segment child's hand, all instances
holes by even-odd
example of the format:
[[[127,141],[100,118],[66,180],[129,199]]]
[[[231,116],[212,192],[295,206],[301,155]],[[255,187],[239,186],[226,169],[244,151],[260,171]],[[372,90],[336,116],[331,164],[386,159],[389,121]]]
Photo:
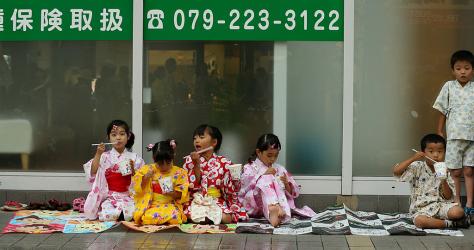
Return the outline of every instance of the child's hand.
[[[129,162],[132,174],[133,177],[135,175],[135,171],[134,166],[135,165],[133,160],[131,158]]]
[[[144,176],[144,178],[151,178],[153,176],[154,172],[154,168],[152,167],[153,168],[149,168],[149,170]]]
[[[97,146],[96,154],[97,156],[101,156],[103,152],[104,154],[105,150],[105,144],[101,143],[101,144]]]
[[[276,173],[276,169],[272,167],[269,167],[264,174],[265,175],[275,175]]]
[[[181,197],[181,192],[175,191],[165,194],[170,196],[175,200],[179,200]]]
[[[415,160],[419,160],[425,158],[425,153],[420,151],[418,151],[413,155],[413,159]]]
[[[194,165],[194,167],[200,167],[200,155],[196,152],[192,152],[190,155],[191,158]]]
[[[282,175],[284,176],[280,176],[280,180],[284,183],[282,184],[285,184],[285,186],[289,184],[288,181],[288,179],[286,175]]]

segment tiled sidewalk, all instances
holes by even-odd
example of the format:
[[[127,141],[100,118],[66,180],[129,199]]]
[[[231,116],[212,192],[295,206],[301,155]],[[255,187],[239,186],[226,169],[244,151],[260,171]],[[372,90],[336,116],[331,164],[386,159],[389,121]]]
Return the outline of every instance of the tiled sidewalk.
[[[351,236],[302,235],[298,236],[247,234],[215,234],[194,235],[181,233],[175,230],[160,233],[148,234],[129,231],[123,225],[100,234],[46,234],[42,235],[8,234],[0,235],[0,249],[98,249],[102,250],[107,249],[210,249],[253,249],[257,250],[272,249],[372,249],[474,249],[474,228],[470,230],[464,230],[465,237],[429,236],[385,236],[381,237]],[[3,227],[13,214],[0,212],[0,225]]]

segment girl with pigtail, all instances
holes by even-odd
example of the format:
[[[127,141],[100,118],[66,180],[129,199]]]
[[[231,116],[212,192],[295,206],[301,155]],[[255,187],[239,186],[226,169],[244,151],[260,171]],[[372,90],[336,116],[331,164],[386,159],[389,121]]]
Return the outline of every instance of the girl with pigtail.
[[[134,143],[134,135],[125,121],[119,120],[114,120],[108,126],[106,130],[108,139],[112,145],[112,149],[106,152],[105,143],[96,144],[97,148],[94,158],[83,165],[84,170],[91,189],[84,204],[84,212],[87,219],[94,220],[98,218],[102,221],[115,221],[122,218],[127,221],[131,220],[135,209],[132,197],[133,193],[131,189],[132,186],[131,181],[133,173],[139,169],[144,163],[142,158],[130,150]]]
[[[250,217],[259,217],[263,215],[272,225],[276,227],[290,219],[293,213],[306,217],[311,217],[317,214],[312,209],[306,206],[301,209],[296,208],[294,202],[295,198],[299,196],[300,190],[294,179],[283,166],[276,163],[281,147],[280,141],[276,135],[272,134],[264,134],[258,139],[255,151],[249,160],[249,163],[245,165],[241,178],[241,188],[239,194],[239,198]]]
[[[175,140],[167,140],[147,145],[147,151],[152,151],[154,163],[144,166],[136,172],[133,178],[134,188],[135,194],[134,198],[136,209],[134,213],[134,220],[137,224],[150,225],[175,224],[181,224],[186,222],[187,218],[183,211],[183,204],[189,200],[188,189],[189,184],[187,175],[187,171],[174,165],[174,161],[176,145]]]

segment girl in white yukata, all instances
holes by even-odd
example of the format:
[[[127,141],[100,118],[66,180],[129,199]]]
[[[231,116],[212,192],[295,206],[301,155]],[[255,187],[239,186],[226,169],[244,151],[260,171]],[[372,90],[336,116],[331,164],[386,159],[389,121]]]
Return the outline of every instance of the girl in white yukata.
[[[273,226],[277,226],[287,221],[291,218],[291,212],[307,217],[315,216],[317,214],[310,208],[305,206],[301,209],[297,209],[294,203],[294,199],[299,196],[300,191],[298,186],[293,178],[284,167],[276,163],[281,146],[280,142],[277,136],[273,134],[264,134],[258,140],[255,152],[249,161],[244,167],[243,173],[241,177],[241,189],[239,195],[239,199],[250,216],[255,217],[259,217],[263,215]]]
[[[98,218],[102,221],[114,221],[119,219],[122,215],[125,220],[130,221],[133,217],[134,209],[135,211],[134,201],[131,195],[132,188],[131,181],[134,172],[140,168],[144,163],[143,159],[135,153],[129,151],[134,143],[134,136],[126,122],[119,120],[114,120],[107,126],[107,136],[113,148],[106,152],[104,143],[98,145],[94,158],[83,165],[86,176],[91,186],[91,190],[89,193],[84,205],[84,212],[87,218],[93,220]]]

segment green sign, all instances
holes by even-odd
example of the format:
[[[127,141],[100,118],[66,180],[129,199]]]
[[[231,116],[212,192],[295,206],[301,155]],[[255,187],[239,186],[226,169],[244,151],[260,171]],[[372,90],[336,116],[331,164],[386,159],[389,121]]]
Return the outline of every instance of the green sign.
[[[132,40],[132,22],[133,0],[35,0],[0,0],[0,41],[48,40]]]
[[[276,40],[289,41],[293,40],[310,41],[343,41],[343,0],[233,0],[145,0],[144,9],[144,40],[151,40],[267,40],[272,41]]]
[[[296,40],[307,41],[343,41],[343,0],[232,0],[228,1],[216,0],[144,0],[144,40],[264,40],[273,41],[277,40],[288,41]],[[132,40],[133,2],[138,0],[0,0],[0,41],[52,40]]]

